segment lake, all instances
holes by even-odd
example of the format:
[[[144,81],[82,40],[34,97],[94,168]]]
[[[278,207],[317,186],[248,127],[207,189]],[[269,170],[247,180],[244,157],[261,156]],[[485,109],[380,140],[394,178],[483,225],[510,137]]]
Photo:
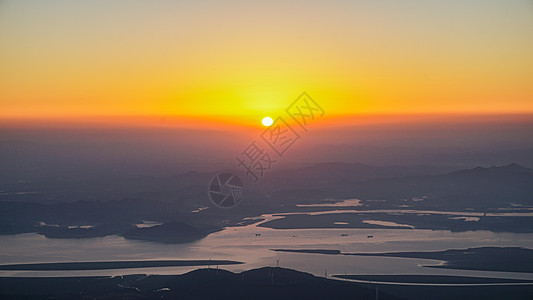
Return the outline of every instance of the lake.
[[[87,261],[192,259],[233,260],[245,262],[241,265],[223,266],[224,269],[238,272],[264,266],[276,266],[278,258],[280,266],[307,272],[320,276],[329,275],[356,274],[379,275],[407,274],[450,275],[533,280],[533,273],[496,272],[424,268],[423,265],[437,265],[440,261],[420,259],[384,257],[369,257],[277,252],[269,250],[274,248],[295,249],[329,249],[349,252],[436,251],[440,250],[487,246],[516,246],[533,248],[533,233],[498,233],[487,231],[454,232],[441,230],[397,229],[275,229],[259,227],[257,223],[241,227],[227,227],[222,231],[214,233],[199,241],[183,244],[164,244],[152,242],[129,240],[119,236],[109,236],[101,238],[73,239],[50,239],[37,234],[0,235],[0,264]],[[81,271],[0,271],[0,276],[90,276],[103,275],[110,276],[132,274],[181,274],[199,267],[159,267],[134,269]],[[268,214],[260,216],[267,221],[282,217],[281,214]]]

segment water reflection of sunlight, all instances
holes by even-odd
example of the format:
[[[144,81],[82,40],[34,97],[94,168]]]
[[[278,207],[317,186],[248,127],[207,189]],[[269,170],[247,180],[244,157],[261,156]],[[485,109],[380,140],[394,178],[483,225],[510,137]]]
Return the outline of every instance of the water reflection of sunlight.
[[[178,259],[214,259],[242,261],[244,265],[232,266],[224,266],[225,269],[237,272],[244,270],[276,264],[276,259],[281,259],[281,266],[308,272],[321,276],[326,266],[330,273],[342,274],[346,271],[355,274],[433,274],[494,277],[499,278],[533,279],[533,274],[437,269],[425,268],[424,265],[438,264],[440,261],[383,257],[358,257],[339,255],[284,253],[270,251],[274,248],[285,249],[322,249],[339,250],[343,252],[372,252],[433,251],[488,246],[515,246],[533,248],[533,233],[500,233],[488,231],[453,232],[445,230],[335,228],[279,229],[258,226],[263,223],[291,215],[311,215],[349,213],[387,213],[442,214],[461,217],[476,217],[483,213],[403,210],[344,210],[335,209],[313,212],[305,212],[266,214],[248,219],[261,220],[256,223],[243,226],[228,227],[196,242],[181,244],[164,244],[126,239],[119,236],[111,236],[76,240],[70,239],[49,239],[37,234],[25,234],[0,236],[1,251],[0,264],[79,261],[80,256],[85,261]],[[59,273],[63,276],[117,275],[138,273],[159,274],[181,274],[199,267],[164,267],[122,270],[72,271]],[[0,271],[0,276],[59,276],[58,272],[50,271]],[[490,215],[517,216],[525,213],[491,213]],[[153,226],[155,222],[144,221],[141,225]],[[390,223],[395,226],[408,224]],[[373,239],[367,239],[368,235],[373,235]],[[61,256],[56,250],[61,248]],[[382,222],[374,220],[366,220],[374,222]]]

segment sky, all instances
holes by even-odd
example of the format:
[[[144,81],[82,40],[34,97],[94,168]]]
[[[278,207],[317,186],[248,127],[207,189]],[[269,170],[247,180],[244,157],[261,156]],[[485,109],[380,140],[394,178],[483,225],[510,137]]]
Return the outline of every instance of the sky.
[[[528,0],[496,1],[492,0],[448,1],[190,1],[23,1],[1,0],[0,8],[0,120],[75,120],[113,118],[132,120],[165,117],[191,121],[228,119],[237,122],[260,121],[263,116],[280,114],[302,91],[307,91],[324,109],[330,118],[337,116],[422,114],[533,114],[533,2]]]

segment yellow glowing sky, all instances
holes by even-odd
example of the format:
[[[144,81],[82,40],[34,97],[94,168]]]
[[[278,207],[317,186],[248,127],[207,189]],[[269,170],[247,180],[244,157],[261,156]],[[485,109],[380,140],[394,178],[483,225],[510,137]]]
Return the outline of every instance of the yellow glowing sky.
[[[533,1],[513,1],[202,1],[0,1],[0,118],[82,118],[92,116],[182,116],[254,118],[259,121],[266,115],[277,116],[301,91],[306,91],[324,107],[328,115],[373,114],[461,113],[533,113]]]

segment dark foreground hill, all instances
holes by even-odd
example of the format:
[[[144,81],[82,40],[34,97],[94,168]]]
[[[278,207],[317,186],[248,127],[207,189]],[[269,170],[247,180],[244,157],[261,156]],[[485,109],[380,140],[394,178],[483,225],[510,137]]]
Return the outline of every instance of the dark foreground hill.
[[[432,299],[437,300],[452,299],[456,300],[533,299],[533,285],[499,285],[465,286],[429,286],[387,285],[371,283],[355,283],[342,280],[326,279],[290,269],[265,267],[239,273],[234,273],[219,269],[200,269],[181,275],[133,275],[109,277],[46,277],[34,278],[0,277],[0,299],[205,299],[355,299],[391,299]],[[392,275],[387,278],[397,282],[410,281],[406,277]],[[471,282],[468,277],[453,278],[454,282],[459,281]],[[438,282],[451,279],[445,277],[435,276],[431,277]],[[481,278],[473,278],[475,283]]]
[[[200,269],[183,275],[171,276],[156,276],[134,275],[113,277],[41,278],[0,278],[0,299],[270,299],[375,299],[375,289],[358,284],[316,277],[310,274],[283,268],[269,268],[265,267],[236,274],[228,271],[215,269]],[[379,291],[379,299],[404,299]]]

